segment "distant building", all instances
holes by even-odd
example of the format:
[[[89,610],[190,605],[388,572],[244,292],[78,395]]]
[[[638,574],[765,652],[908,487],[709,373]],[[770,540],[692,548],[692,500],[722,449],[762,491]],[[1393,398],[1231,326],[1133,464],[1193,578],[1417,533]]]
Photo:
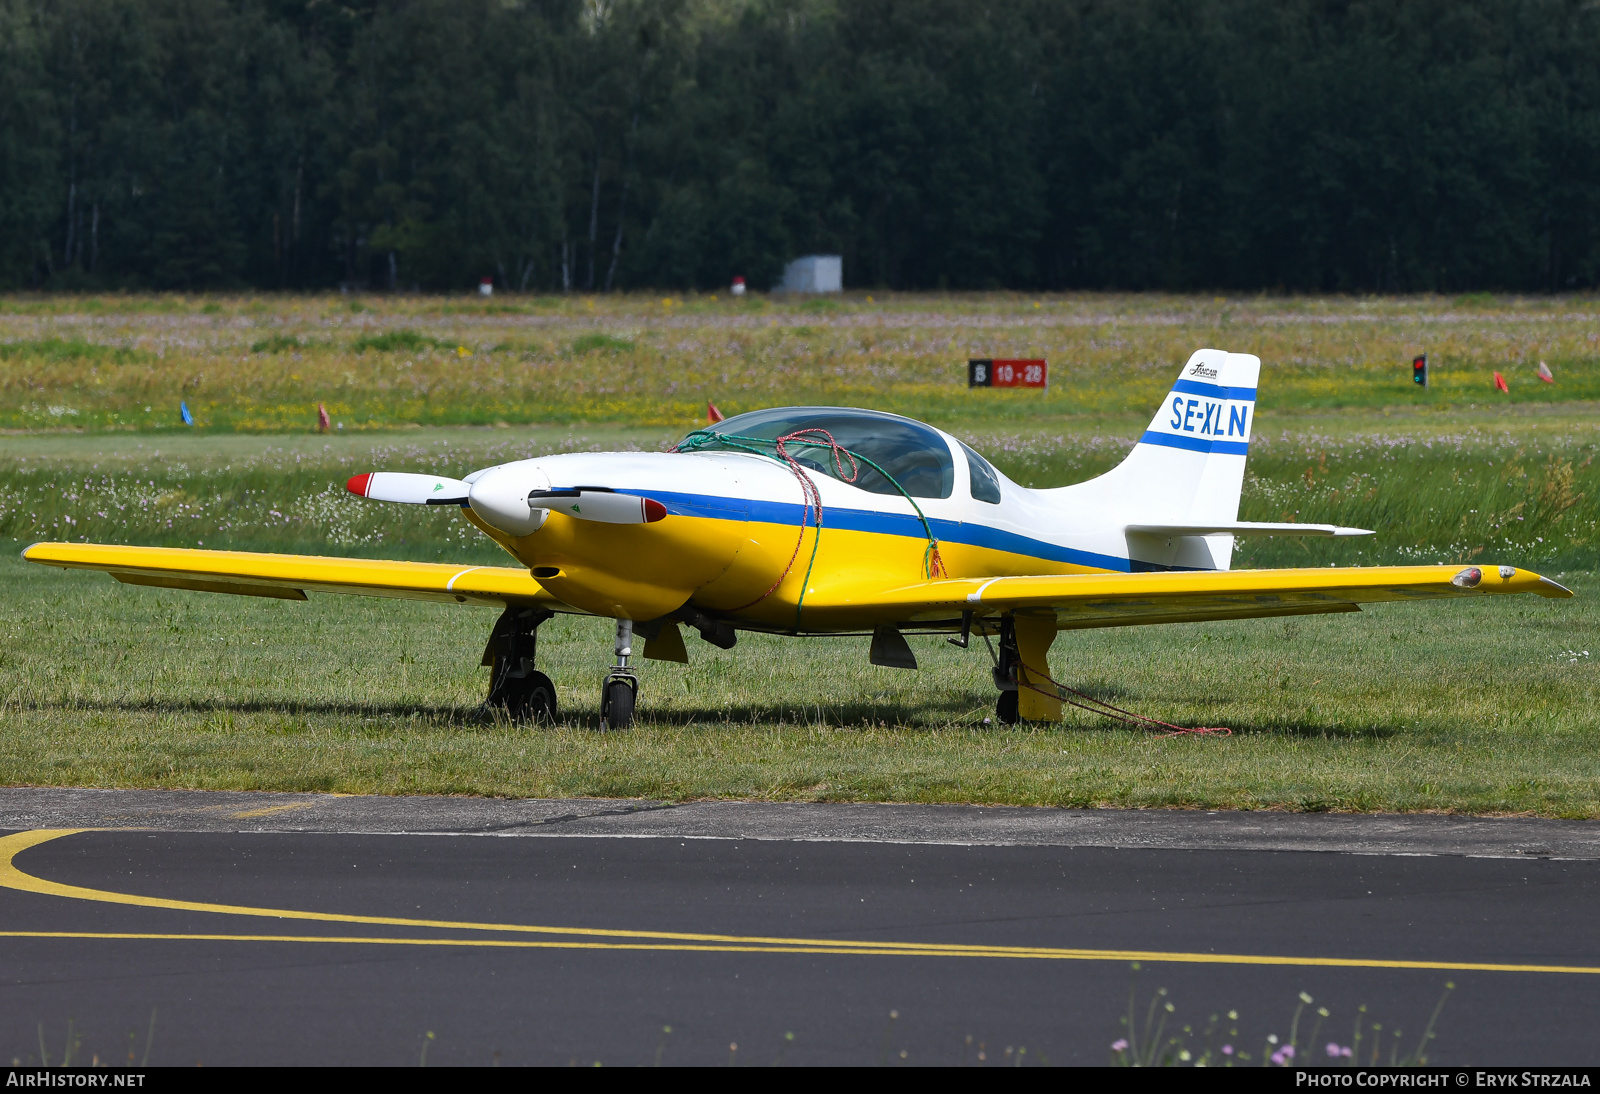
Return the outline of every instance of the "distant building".
[[[842,291],[842,257],[837,255],[811,255],[794,260],[786,266],[782,282],[776,287],[777,291],[801,293],[829,293]]]

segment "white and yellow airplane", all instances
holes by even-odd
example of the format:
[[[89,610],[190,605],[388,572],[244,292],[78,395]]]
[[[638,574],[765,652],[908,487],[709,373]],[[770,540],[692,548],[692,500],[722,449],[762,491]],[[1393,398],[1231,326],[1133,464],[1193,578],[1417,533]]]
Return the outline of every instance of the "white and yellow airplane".
[[[916,668],[905,633],[998,637],[994,669],[1002,721],[1058,719],[1062,703],[1048,667],[1048,649],[1060,630],[1359,611],[1360,603],[1530,592],[1550,598],[1573,595],[1554,581],[1511,566],[1455,565],[1229,571],[1234,538],[1261,535],[1343,536],[1369,533],[1330,525],[1240,522],[1237,517],[1260,366],[1258,357],[1207,349],[1193,354],[1152,422],[1122,464],[1096,479],[1055,489],[1020,488],[954,436],[906,417],[858,409],[792,406],[741,414],[692,433],[670,453],[566,453],[498,465],[455,479],[375,471],[349,480],[350,491],[379,501],[453,506],[519,563],[496,567],[72,543],[35,543],[23,557],[47,565],[107,571],[123,583],[292,599],[314,592],[349,593],[502,607],[483,658],[491,670],[489,701],[520,717],[556,717],[556,689],[535,667],[537,628],[556,612],[615,618],[615,662],[601,685],[601,724],[621,728],[632,721],[639,680],[629,666],[635,633],[644,636],[644,658],[687,661],[680,623],[727,650],[741,629],[786,635],[871,634],[873,664]]]

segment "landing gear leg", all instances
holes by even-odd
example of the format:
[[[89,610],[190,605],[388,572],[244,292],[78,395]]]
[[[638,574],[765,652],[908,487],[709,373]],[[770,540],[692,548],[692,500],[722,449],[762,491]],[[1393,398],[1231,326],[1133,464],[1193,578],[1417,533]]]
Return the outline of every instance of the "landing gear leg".
[[[1000,693],[997,703],[997,719],[1004,724],[1016,724],[1019,720],[1019,689],[1017,681],[1018,667],[1021,661],[1017,641],[1014,615],[1006,614],[1001,617],[998,650],[998,663],[993,670],[993,679]]]
[[[534,669],[538,627],[555,614],[547,610],[512,606],[507,607],[492,631],[482,662],[491,668],[489,692],[486,701],[487,707],[504,709],[512,721],[555,721],[557,717],[556,690],[549,677]]]
[[[633,620],[619,618],[616,623],[615,648],[616,664],[603,680],[601,702],[601,729],[621,729],[629,727],[633,720],[638,688],[638,677],[627,665],[632,652]]]

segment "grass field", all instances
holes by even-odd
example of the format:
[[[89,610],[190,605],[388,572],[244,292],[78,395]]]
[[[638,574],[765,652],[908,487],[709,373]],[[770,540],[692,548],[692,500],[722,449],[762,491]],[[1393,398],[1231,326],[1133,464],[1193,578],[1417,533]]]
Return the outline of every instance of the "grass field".
[[[870,667],[864,640],[789,641],[746,635],[730,653],[695,641],[689,667],[644,662],[643,722],[628,734],[594,734],[609,623],[560,618],[542,631],[541,656],[570,717],[558,728],[512,728],[478,714],[485,672],[476,665],[492,612],[327,596],[295,604],[121,587],[106,578],[0,562],[0,782],[503,794],[890,800],[1600,814],[1596,549],[1600,541],[1600,308],[1593,300],[1219,300],[1138,297],[979,297],[783,302],[669,298],[530,301],[116,298],[0,301],[0,438],[0,537],[15,546],[51,538],[492,562],[505,557],[451,513],[362,504],[341,489],[358,469],[427,469],[450,474],[540,451],[665,447],[700,420],[706,397],[728,411],[810,399],[871,405],[926,417],[970,440],[1021,483],[1053,486],[1098,473],[1121,459],[1191,349],[1210,344],[1263,356],[1261,408],[1241,517],[1332,521],[1381,529],[1370,541],[1256,541],[1235,566],[1454,561],[1512,562],[1564,577],[1579,598],[1379,607],[1356,616],[1063,634],[1053,652],[1058,676],[1097,695],[1180,724],[1231,726],[1232,738],[1159,739],[1079,719],[1051,729],[983,726],[994,704],[986,653],[914,638],[920,673]],[[967,355],[1048,355],[1054,371],[1048,396],[964,389]],[[1426,348],[1441,371],[1433,392],[1410,390],[1408,356]],[[324,436],[309,429],[317,400],[347,426]],[[197,412],[199,429],[172,428],[178,397]],[[1557,372],[1554,387],[1532,380],[1539,359]],[[1512,380],[1509,399],[1488,386],[1494,369]]]
[[[1600,399],[1600,300],[1589,298],[1226,299],[1150,295],[1041,297],[990,294],[792,301],[759,296],[507,298],[376,297],[234,298],[133,297],[11,299],[0,303],[0,428],[174,429],[184,400],[203,430],[310,431],[320,401],[345,429],[508,422],[619,423],[684,427],[702,417],[707,398],[729,413],[778,403],[823,402],[886,408],[941,424],[1014,424],[1030,430],[1050,419],[1129,414],[1148,416],[1184,358],[1203,345],[1254,352],[1263,358],[1262,410],[1367,408],[1382,412],[1445,414],[1477,405],[1526,407]],[[1048,394],[966,391],[967,357],[1044,356],[1053,364]],[[1410,357],[1428,351],[1436,381],[1426,393],[1410,384]],[[1554,386],[1535,379],[1540,360],[1555,370]],[[1510,395],[1494,391],[1495,370],[1509,378]]]

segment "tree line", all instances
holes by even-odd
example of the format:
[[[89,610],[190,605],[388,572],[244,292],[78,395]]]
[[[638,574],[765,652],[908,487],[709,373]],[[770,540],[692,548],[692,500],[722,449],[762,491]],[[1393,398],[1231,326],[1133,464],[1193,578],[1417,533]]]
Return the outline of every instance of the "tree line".
[[[847,286],[907,289],[1209,289],[1380,292],[1593,288],[1600,268],[1600,4],[1569,0],[0,0],[0,285],[16,288],[464,288],[489,275],[501,288],[543,292],[724,286],[736,273],[765,288],[791,257],[818,252],[843,254]]]

